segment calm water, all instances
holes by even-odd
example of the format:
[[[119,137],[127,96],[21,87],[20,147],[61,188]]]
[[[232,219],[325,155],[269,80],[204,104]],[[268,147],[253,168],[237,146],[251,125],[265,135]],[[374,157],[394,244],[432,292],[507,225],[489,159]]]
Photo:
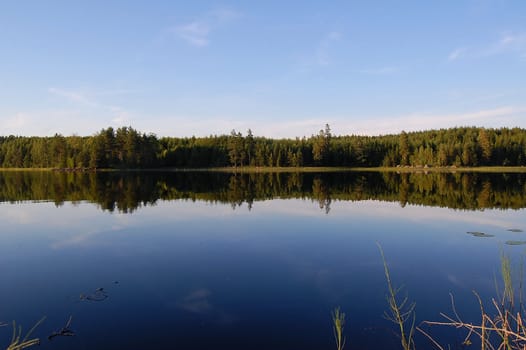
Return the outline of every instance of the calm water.
[[[14,319],[27,330],[42,316],[48,316],[34,333],[43,340],[40,349],[220,349],[335,349],[329,312],[338,305],[346,314],[347,349],[399,348],[395,325],[382,318],[386,305],[386,285],[377,242],[383,246],[395,284],[404,286],[410,299],[416,302],[417,321],[440,320],[439,311],[450,311],[449,292],[455,296],[458,310],[466,321],[479,319],[477,302],[471,291],[476,289],[486,301],[495,294],[494,276],[499,276],[500,254],[510,255],[516,272],[525,250],[526,233],[508,230],[526,230],[526,174],[395,174],[367,173],[234,175],[215,173],[124,173],[70,174],[43,172],[0,172],[0,324]],[[455,347],[464,339],[462,332],[432,327],[430,333]],[[71,314],[74,337],[46,337],[63,327]],[[5,348],[11,338],[11,325],[0,327],[0,348]],[[431,348],[423,336],[416,336],[419,348]],[[483,232],[493,237],[477,237],[466,232]]]

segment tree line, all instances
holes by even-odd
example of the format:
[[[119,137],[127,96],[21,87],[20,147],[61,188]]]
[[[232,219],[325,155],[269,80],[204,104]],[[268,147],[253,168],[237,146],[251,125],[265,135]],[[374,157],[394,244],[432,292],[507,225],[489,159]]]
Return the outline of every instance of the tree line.
[[[268,167],[335,166],[347,167],[414,166],[418,167],[433,166],[526,166],[526,130],[521,128],[505,128],[491,129],[475,127],[463,127],[376,136],[366,136],[350,135],[334,136],[330,128],[328,124],[318,133],[307,137],[291,139],[276,139],[254,136],[250,128],[245,135],[235,129],[228,135],[201,137],[158,137],[153,134],[141,133],[131,127],[106,128],[92,136],[65,136],[58,134],[51,137],[0,136],[0,168],[136,168],[177,167],[192,168],[241,166]]]

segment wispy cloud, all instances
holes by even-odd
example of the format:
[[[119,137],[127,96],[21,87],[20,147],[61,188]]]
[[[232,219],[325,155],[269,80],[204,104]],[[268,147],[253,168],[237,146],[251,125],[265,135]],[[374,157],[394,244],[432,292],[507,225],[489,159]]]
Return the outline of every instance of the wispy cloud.
[[[184,25],[175,27],[173,30],[174,33],[182,39],[191,45],[198,47],[203,47],[208,45],[209,41],[208,36],[210,32],[210,28],[208,24],[204,22],[196,21]]]
[[[144,119],[137,120],[136,127],[140,130],[151,130],[160,136],[172,136],[185,137],[194,135],[201,136],[228,134],[234,129],[245,134],[249,128],[258,136],[263,136],[275,138],[290,138],[306,136],[313,134],[317,134],[319,130],[323,128],[328,121],[331,124],[332,119],[307,118],[299,120],[292,120],[288,121],[284,118],[280,121],[273,120],[272,123],[263,118],[249,120],[245,117],[219,116],[171,115],[148,120]]]
[[[23,130],[28,124],[28,120],[30,119],[26,113],[19,112],[7,118],[2,122],[0,122],[1,129],[10,134],[18,134],[18,130]]]
[[[502,37],[498,45],[501,51],[502,50],[508,49],[524,51],[526,48],[526,33],[513,33],[511,34],[507,34]]]
[[[124,108],[119,106],[105,104],[98,101],[97,97],[118,95],[123,94],[129,94],[131,90],[105,90],[89,92],[74,90],[63,89],[63,88],[50,87],[47,91],[51,94],[62,98],[72,103],[77,104],[81,107],[89,107],[94,109],[101,110],[110,117],[108,123],[119,125],[129,124],[131,121],[131,113]]]
[[[291,138],[309,136],[316,133],[328,123],[336,135],[354,134],[359,135],[381,135],[397,133],[402,130],[415,131],[464,126],[504,127],[526,127],[526,106],[501,106],[501,107],[454,113],[436,113],[416,112],[402,115],[364,116],[359,119],[351,115],[324,115],[298,120],[274,119],[270,122],[263,118],[249,120],[243,117],[181,115],[159,116],[149,116],[131,115],[115,106],[113,111],[100,111],[95,119],[92,112],[82,110],[59,110],[16,113],[5,118],[0,118],[0,128],[4,134],[23,135],[52,135],[57,132],[66,135],[81,132],[85,135],[89,135],[109,125],[123,126],[130,125],[143,132],[153,132],[160,136],[202,136],[228,134],[233,128],[245,134],[249,127],[255,135],[276,138]]]
[[[138,89],[129,89],[123,88],[121,89],[113,89],[101,90],[94,92],[95,97],[96,96],[112,96],[129,95],[138,94],[143,92],[146,90]]]
[[[65,98],[71,102],[91,106],[97,106],[98,104],[91,100],[83,93],[76,91],[68,90],[59,88],[51,87],[47,89],[50,94]]]
[[[463,47],[462,48],[458,48],[452,51],[448,56],[448,61],[454,61],[462,57],[463,57],[466,52],[467,49]]]
[[[474,126],[497,127],[506,126],[510,127],[517,126],[526,126],[524,123],[526,111],[526,106],[504,106],[496,108],[459,113],[446,113],[442,114],[424,113],[417,112],[405,115],[387,117],[368,118],[359,122],[347,123],[343,120],[335,120],[338,125],[338,130],[345,130],[345,133],[352,133],[366,135],[391,134],[399,132],[403,130],[408,131],[415,131],[453,127],[466,126]]]
[[[98,97],[115,96],[136,94],[141,92],[144,90],[134,89],[114,89],[92,90],[79,89],[77,90],[67,89],[61,88],[51,87],[47,89],[47,92],[53,95],[65,98],[72,102],[84,104],[97,106],[99,104],[94,101]]]
[[[238,19],[238,18],[242,17],[242,13],[231,9],[224,8],[220,9],[217,9],[210,12],[209,12],[207,16],[220,23],[223,23]]]
[[[526,54],[526,33],[506,33],[501,35],[500,39],[498,41],[487,47],[482,49],[478,54],[479,56],[484,57],[503,54],[509,53],[508,54],[512,53],[521,55]]]
[[[480,58],[504,54],[517,54],[521,57],[526,57],[526,33],[503,33],[498,40],[485,46],[475,47],[460,47],[455,49],[449,53],[448,58],[450,62],[465,58]]]
[[[388,66],[383,66],[385,67],[372,68],[359,70],[358,72],[360,73],[372,75],[389,75],[397,73],[400,71],[400,67]]]
[[[88,118],[81,117],[79,111],[75,109],[53,109],[55,110],[21,111],[5,117],[0,117],[0,129],[4,135],[43,136],[50,136],[58,133],[70,135],[79,131],[79,130],[92,132],[93,122],[90,122]]]
[[[118,89],[114,90],[102,89],[68,89],[57,87],[50,87],[45,91],[55,99],[56,108],[33,110],[22,110],[0,115],[0,129],[4,135],[20,135],[49,136],[59,133],[66,135],[81,133],[85,135],[90,135],[104,127],[111,125],[116,127],[132,125],[134,121],[135,115],[125,108],[111,103],[111,99],[116,95],[136,93],[137,90]],[[147,125],[142,131],[148,132],[152,129]]]
[[[333,51],[337,42],[343,38],[343,34],[338,31],[330,31],[315,42],[311,51],[304,54],[299,60],[297,68],[301,72],[307,72],[315,68],[329,66],[333,61]]]
[[[92,246],[100,244],[95,237],[103,235],[109,233],[123,231],[123,227],[115,225],[109,228],[106,227],[101,229],[100,228],[91,230],[86,232],[78,233],[68,236],[64,239],[58,240],[50,244],[51,249],[56,249],[69,248],[73,246]]]
[[[151,130],[161,136],[204,136],[216,134],[228,134],[233,128],[244,133],[250,128],[257,136],[264,136],[274,138],[293,138],[314,135],[328,123],[335,134],[340,135],[346,134],[369,135],[393,134],[402,131],[416,131],[464,126],[507,127],[519,126],[526,127],[526,106],[503,106],[495,108],[456,113],[433,113],[417,112],[401,115],[372,116],[359,118],[352,115],[323,115],[297,120],[287,120],[285,116],[281,119],[274,119],[270,122],[264,118],[260,118],[248,120],[242,117],[207,116],[175,115],[152,119],[139,119],[136,127],[140,130]]]
[[[338,41],[342,38],[342,34],[336,31],[332,31],[325,36],[320,42],[317,49],[316,54],[316,61],[318,65],[325,66],[331,63],[330,53],[330,49],[334,43]]]
[[[110,121],[118,125],[130,124],[131,120],[131,116],[129,112],[122,108],[117,106],[108,106],[108,109],[114,114],[114,118]]]
[[[189,44],[196,47],[204,47],[210,44],[210,35],[212,31],[224,24],[241,17],[241,13],[228,9],[221,9],[219,10],[211,11],[190,22],[168,28],[168,31]]]

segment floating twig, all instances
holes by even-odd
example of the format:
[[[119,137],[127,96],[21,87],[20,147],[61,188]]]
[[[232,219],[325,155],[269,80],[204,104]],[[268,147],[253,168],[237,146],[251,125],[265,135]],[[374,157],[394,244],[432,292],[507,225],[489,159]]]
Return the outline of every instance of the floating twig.
[[[80,294],[80,300],[97,301],[102,301],[108,298],[109,297],[105,290],[101,287],[96,289],[95,292],[87,295],[85,294]]]
[[[72,316],[70,316],[65,326],[60,329],[61,330],[55,331],[50,335],[48,336],[48,340],[52,340],[54,337],[61,336],[75,336],[75,332],[70,329],[71,322],[72,320]]]

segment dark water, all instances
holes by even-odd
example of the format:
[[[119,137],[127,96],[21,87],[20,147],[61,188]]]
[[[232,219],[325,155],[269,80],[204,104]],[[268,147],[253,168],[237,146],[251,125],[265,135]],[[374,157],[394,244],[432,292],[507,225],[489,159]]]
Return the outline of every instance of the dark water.
[[[525,253],[526,229],[526,174],[407,174],[355,173],[234,175],[218,173],[113,173],[71,174],[44,172],[0,172],[0,324],[14,319],[27,330],[44,315],[48,318],[33,333],[42,340],[40,349],[335,349],[330,312],[338,305],[346,314],[346,349],[399,348],[395,325],[382,318],[387,290],[378,242],[384,249],[394,283],[401,286],[416,305],[417,324],[424,320],[441,320],[439,312],[451,312],[449,293],[454,294],[458,309],[465,321],[479,320],[478,303],[471,291],[477,290],[485,301],[495,296],[495,276],[499,281],[501,253],[511,257],[514,277],[518,279],[520,260]],[[459,331],[432,327],[430,334],[457,349],[465,334]],[[64,326],[70,316],[74,337],[47,337]],[[11,325],[0,326],[0,348],[6,348],[12,333]],[[417,334],[417,348],[432,348],[424,337]]]

